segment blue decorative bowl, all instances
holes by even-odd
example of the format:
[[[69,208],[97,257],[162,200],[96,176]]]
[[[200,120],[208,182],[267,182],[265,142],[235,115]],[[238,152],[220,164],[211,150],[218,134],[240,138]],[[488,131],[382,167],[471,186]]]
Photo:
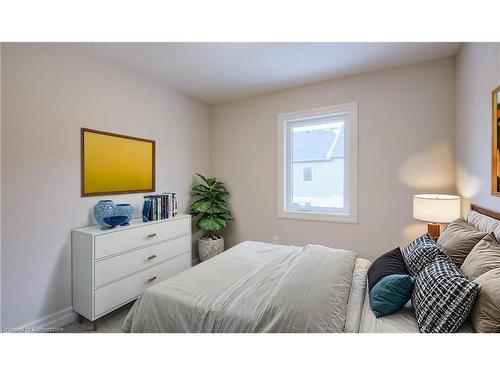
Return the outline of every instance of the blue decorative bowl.
[[[132,205],[128,204],[117,204],[114,210],[113,215],[114,216],[126,216],[127,218],[126,222],[120,225],[128,225],[133,216],[134,210]]]
[[[104,219],[110,216],[112,216],[116,206],[112,201],[113,200],[100,200],[96,205],[93,210],[94,215],[97,222],[99,224],[102,226],[106,226],[106,222],[105,224]]]
[[[113,228],[119,225],[122,225],[127,222],[127,216],[110,216],[103,219],[104,223],[112,228]]]

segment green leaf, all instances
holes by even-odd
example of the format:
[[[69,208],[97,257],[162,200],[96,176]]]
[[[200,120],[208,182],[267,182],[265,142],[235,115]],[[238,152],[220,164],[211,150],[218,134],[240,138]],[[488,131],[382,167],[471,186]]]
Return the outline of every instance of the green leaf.
[[[209,212],[209,211],[212,207],[212,205],[210,201],[204,200],[198,200],[197,202],[193,203],[191,207],[193,211],[200,213],[204,213]]]
[[[216,183],[216,179],[211,177],[207,177],[197,173],[198,176],[210,187]]]
[[[211,205],[205,212],[210,214],[214,214],[223,213],[222,208],[215,205]]]
[[[218,181],[209,186],[213,189],[211,190],[218,191],[226,191],[226,189],[223,183]]]
[[[216,215],[223,220],[226,221],[234,220],[231,214],[229,213],[224,213]]]
[[[224,228],[226,225],[225,221],[213,215],[203,217],[198,221],[197,226],[201,229],[208,231],[218,231]]]
[[[200,177],[206,184],[207,182],[207,178],[204,176],[198,173],[195,174]]]
[[[210,193],[210,189],[207,187],[203,185],[197,185],[192,188],[193,195],[204,195]]]
[[[213,201],[223,206],[227,206],[227,202],[223,199],[225,198],[215,197],[213,197]]]
[[[217,214],[219,217],[219,214],[230,214],[230,212],[228,209],[221,205],[213,205],[208,209],[207,209],[206,213],[213,214]]]

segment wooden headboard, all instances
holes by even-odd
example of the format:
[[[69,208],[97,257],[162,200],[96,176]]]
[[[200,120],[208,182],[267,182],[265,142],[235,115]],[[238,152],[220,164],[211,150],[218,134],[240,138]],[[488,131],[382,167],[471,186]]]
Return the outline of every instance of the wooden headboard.
[[[500,220],[500,212],[496,212],[491,210],[480,207],[474,204],[471,204],[470,206],[470,210],[475,211],[482,214],[493,218],[497,220]]]

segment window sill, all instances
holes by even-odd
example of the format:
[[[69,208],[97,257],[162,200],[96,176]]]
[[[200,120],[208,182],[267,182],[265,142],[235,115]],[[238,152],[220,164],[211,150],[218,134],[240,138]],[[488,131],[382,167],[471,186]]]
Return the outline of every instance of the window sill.
[[[278,218],[283,219],[301,220],[310,221],[336,222],[343,223],[358,224],[357,215],[338,214],[330,213],[312,212],[296,211],[288,210],[278,212]]]

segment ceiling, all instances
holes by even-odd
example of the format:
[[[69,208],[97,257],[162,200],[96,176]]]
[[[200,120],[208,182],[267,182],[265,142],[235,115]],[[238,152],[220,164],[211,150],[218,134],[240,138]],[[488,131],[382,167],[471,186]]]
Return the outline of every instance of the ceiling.
[[[321,81],[455,55],[460,47],[461,43],[83,43],[84,47],[96,53],[161,81],[177,90],[211,104],[219,103]]]

